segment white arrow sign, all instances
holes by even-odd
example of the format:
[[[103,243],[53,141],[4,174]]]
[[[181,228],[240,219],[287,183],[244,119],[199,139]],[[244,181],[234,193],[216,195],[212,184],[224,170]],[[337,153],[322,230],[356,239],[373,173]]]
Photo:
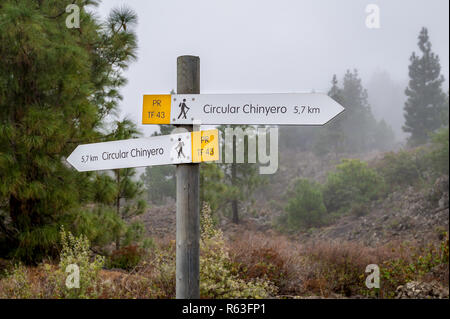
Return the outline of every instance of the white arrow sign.
[[[198,121],[202,124],[255,124],[269,125],[273,124],[284,125],[323,125],[345,110],[342,106],[325,94],[319,93],[288,93],[286,94],[186,94],[176,95],[144,95],[143,112],[143,124],[193,124],[194,121]]]
[[[183,133],[147,138],[132,139],[91,144],[79,145],[66,160],[79,171],[84,171],[105,170],[171,164],[192,163],[192,133]]]

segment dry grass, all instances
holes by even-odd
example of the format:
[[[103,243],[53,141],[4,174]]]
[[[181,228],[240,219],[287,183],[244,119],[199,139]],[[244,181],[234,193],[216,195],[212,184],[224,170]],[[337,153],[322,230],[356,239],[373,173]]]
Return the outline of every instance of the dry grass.
[[[255,278],[265,278],[275,283],[281,296],[303,295],[301,296],[316,295],[323,297],[344,296],[348,297],[353,296],[378,297],[382,298],[393,297],[396,287],[411,280],[434,280],[439,282],[444,286],[448,286],[448,276],[443,275],[442,269],[448,269],[448,239],[422,248],[416,243],[407,243],[393,242],[389,244],[372,248],[356,242],[341,242],[323,241],[300,245],[289,240],[282,236],[267,236],[260,233],[246,232],[229,242],[232,259],[238,271],[244,276]],[[364,271],[369,264],[377,264],[380,268],[382,285],[379,290],[368,289],[365,284],[366,277],[370,275]]]
[[[235,265],[236,270],[243,278],[265,278],[271,281],[278,287],[278,291],[280,295],[294,295],[300,293],[299,289],[301,285],[302,257],[300,253],[300,246],[282,236],[266,236],[260,233],[250,232],[247,231],[240,236],[229,242],[230,256]]]
[[[271,235],[248,231],[227,241],[233,274],[246,281],[263,279],[274,284],[278,289],[278,297],[282,298],[290,296],[353,297],[360,295],[367,297],[392,297],[397,286],[416,279],[429,281],[434,280],[444,286],[448,286],[448,236],[442,243],[420,248],[416,244],[394,243],[373,248],[352,242],[318,242],[307,244],[296,243],[282,236]],[[102,291],[96,298],[175,298],[175,244],[173,240],[159,240],[156,245],[158,248],[151,252],[131,271],[120,271],[102,270],[98,276]],[[54,265],[41,265],[37,267],[23,267],[19,275],[0,279],[0,298],[55,298],[48,275]],[[365,269],[368,264],[378,264],[381,271],[381,289],[376,291],[366,288],[365,283],[366,276]]]

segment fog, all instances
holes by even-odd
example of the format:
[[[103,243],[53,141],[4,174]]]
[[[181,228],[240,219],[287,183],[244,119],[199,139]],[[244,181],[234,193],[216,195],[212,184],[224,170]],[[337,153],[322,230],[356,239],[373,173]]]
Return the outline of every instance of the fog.
[[[129,117],[137,123],[141,122],[142,95],[150,93],[167,93],[176,88],[176,58],[180,55],[196,55],[201,57],[201,93],[282,92],[328,91],[333,73],[341,79],[347,69],[357,68],[369,95],[373,112],[378,119],[383,118],[392,126],[398,138],[402,138],[404,90],[408,82],[408,67],[410,54],[417,50],[417,37],[422,26],[428,28],[433,51],[440,56],[446,91],[448,90],[449,66],[449,2],[445,0],[372,0],[368,1],[354,0],[337,1],[333,0],[275,1],[200,0],[196,1],[170,0],[104,0],[97,10],[100,16],[105,17],[112,8],[125,4],[137,11],[139,18],[137,32],[139,43],[138,59],[125,74],[129,81],[122,91],[124,97],[121,107],[121,115]],[[369,29],[366,25],[366,6],[372,2],[380,7],[380,29]],[[155,130],[155,126],[138,125],[147,135]]]

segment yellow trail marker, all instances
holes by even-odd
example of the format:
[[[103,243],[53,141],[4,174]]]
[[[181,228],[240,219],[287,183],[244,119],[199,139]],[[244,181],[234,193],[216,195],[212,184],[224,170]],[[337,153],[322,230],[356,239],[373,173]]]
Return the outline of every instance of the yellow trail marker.
[[[170,115],[171,117],[171,95],[144,95],[143,104],[143,109],[142,124],[170,124],[171,122]]]
[[[218,130],[214,129],[216,130],[196,131],[192,132],[192,161],[195,163],[202,162],[215,161],[219,160],[219,141]]]

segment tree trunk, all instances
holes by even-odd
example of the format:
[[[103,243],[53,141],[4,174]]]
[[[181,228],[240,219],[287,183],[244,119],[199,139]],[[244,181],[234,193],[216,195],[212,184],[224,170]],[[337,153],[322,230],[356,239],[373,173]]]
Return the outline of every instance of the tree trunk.
[[[13,226],[19,231],[26,231],[34,227],[38,226],[42,224],[41,218],[35,208],[37,202],[33,200],[27,200],[23,201],[18,199],[13,195],[11,195],[9,201],[9,211]]]
[[[204,200],[205,200],[205,196],[204,179],[204,175],[200,173],[200,210],[202,209]]]
[[[117,216],[120,217],[120,203],[121,195],[120,176],[120,170],[117,170],[117,178],[118,192],[116,200],[116,208]],[[116,250],[120,249],[120,230],[116,237],[116,243],[115,241]]]
[[[233,200],[232,203],[232,207],[233,215],[232,219],[233,223],[238,224],[239,224],[238,206],[238,202],[237,200]]]

